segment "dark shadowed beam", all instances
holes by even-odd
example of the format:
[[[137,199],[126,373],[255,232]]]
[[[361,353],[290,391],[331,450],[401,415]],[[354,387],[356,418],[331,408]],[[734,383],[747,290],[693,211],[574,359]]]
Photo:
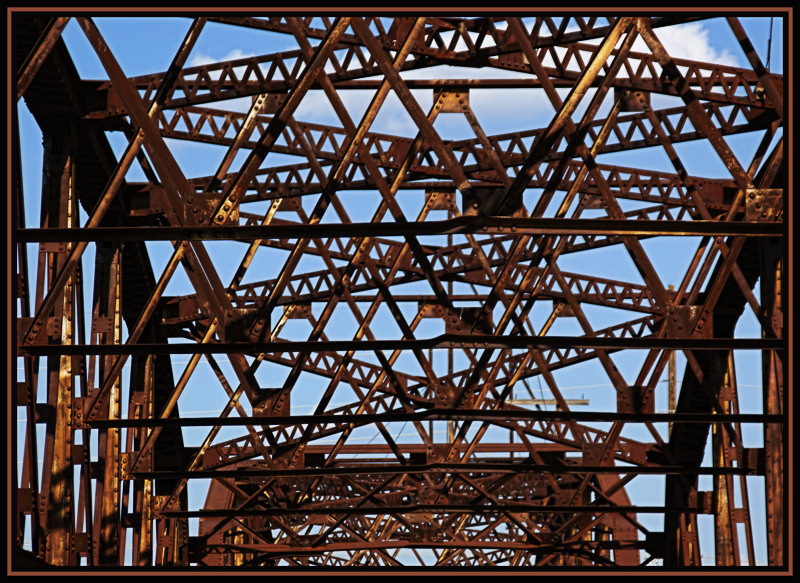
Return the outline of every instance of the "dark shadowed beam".
[[[56,42],[60,37],[61,33],[69,21],[69,17],[56,17],[50,19],[48,24],[41,34],[36,44],[26,58],[17,74],[16,100],[19,100],[24,94],[31,82],[38,72],[40,68],[49,55]]]

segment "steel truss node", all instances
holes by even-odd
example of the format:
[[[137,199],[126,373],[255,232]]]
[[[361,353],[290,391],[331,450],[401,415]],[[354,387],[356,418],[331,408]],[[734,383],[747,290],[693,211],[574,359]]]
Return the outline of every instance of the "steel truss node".
[[[784,208],[789,182],[784,156],[784,77],[766,69],[738,17],[726,15],[610,16],[586,15],[503,17],[230,16],[188,17],[174,38],[140,38],[171,47],[164,68],[129,77],[109,18],[12,12],[12,63],[17,73],[12,130],[16,379],[12,383],[15,565],[283,568],[313,566],[560,568],[787,566],[789,478],[783,469],[790,428],[785,387],[787,266]],[[743,66],[691,61],[671,55],[662,43],[674,26],[711,20],[734,43]],[[193,59],[211,34],[259,39],[266,52],[205,65]],[[78,34],[104,72],[101,80],[80,76],[66,34]],[[23,111],[41,130],[42,155],[23,149]],[[22,182],[41,155],[41,192]]]

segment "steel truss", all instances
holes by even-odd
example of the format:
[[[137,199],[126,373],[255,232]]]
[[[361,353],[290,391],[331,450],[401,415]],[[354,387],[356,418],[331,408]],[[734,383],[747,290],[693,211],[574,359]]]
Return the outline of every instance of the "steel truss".
[[[479,566],[516,567],[755,566],[757,546],[765,546],[768,566],[786,566],[787,410],[784,391],[786,266],[783,203],[788,184],[783,143],[783,76],[766,71],[737,17],[721,17],[750,63],[744,68],[672,58],[658,37],[665,27],[696,20],[697,16],[641,17],[239,17],[187,18],[188,31],[166,71],[128,78],[91,17],[73,17],[107,73],[107,81],[80,79],[61,34],[71,19],[15,13],[12,21],[16,92],[42,130],[44,153],[39,221],[29,216],[15,107],[12,146],[15,223],[16,415],[13,524],[17,562],[69,566]],[[296,43],[292,50],[200,66],[186,64],[199,38],[211,25],[235,35],[245,29]],[[521,90],[546,96],[547,124],[503,133],[482,124],[474,96],[492,90],[497,112]],[[763,401],[754,407],[737,384],[737,354],[758,354]],[[185,143],[225,152],[205,175],[191,175],[176,153]],[[699,145],[728,171],[725,179],[694,176],[680,144]],[[375,129],[395,97],[418,133],[410,137]],[[588,409],[566,398],[572,369],[613,390],[592,392]],[[336,114],[327,125],[298,119],[295,112],[308,99],[322,100]],[[614,163],[616,152],[660,156],[672,166],[658,171]],[[734,154],[729,141],[746,134],[756,146],[748,160]],[[664,273],[664,250],[675,244],[680,275],[673,280]],[[633,276],[620,280],[597,256],[630,264]],[[759,334],[744,339],[734,331],[742,318],[757,322]],[[444,66],[471,68],[472,76],[438,78]],[[348,98],[355,89],[371,96],[362,114]],[[457,120],[469,136],[447,137],[447,120]],[[114,154],[108,133],[125,136],[125,151]],[[229,99],[248,97],[249,111],[231,110]],[[685,365],[681,387],[675,387],[676,355]],[[189,282],[180,294],[167,294],[173,279]],[[678,388],[674,404],[668,403],[667,387]],[[154,240],[170,251],[157,259]]]

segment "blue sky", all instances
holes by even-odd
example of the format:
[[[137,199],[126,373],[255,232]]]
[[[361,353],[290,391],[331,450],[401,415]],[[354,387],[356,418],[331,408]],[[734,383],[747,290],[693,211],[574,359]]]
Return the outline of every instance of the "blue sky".
[[[191,23],[189,18],[102,17],[94,19],[127,76],[135,76],[165,71]],[[723,17],[655,31],[673,57],[747,67],[746,59]],[[487,133],[494,134],[546,126],[555,111],[539,90],[522,91],[497,108],[498,93],[492,90],[473,90],[470,97],[473,110]],[[208,22],[188,61],[188,66],[294,49],[293,38]],[[591,410],[615,410],[615,393],[598,361],[591,361],[555,374],[567,398],[591,398]],[[41,186],[41,135],[21,99],[19,105],[26,199],[26,225],[38,226],[38,198]],[[595,275],[641,283],[641,278],[623,249],[611,248],[562,258],[561,270],[581,272],[599,265],[607,266]],[[679,284],[697,239],[643,242],[665,284]],[[219,386],[209,387],[208,373],[194,376],[179,403],[183,415],[215,415],[226,402]],[[225,149],[167,140],[187,178],[209,175],[216,168]],[[736,354],[742,412],[760,412],[760,359],[757,353],[741,351]],[[74,19],[62,33],[82,79],[107,79],[107,75]],[[704,144],[681,144],[676,147],[690,174],[712,178],[730,177],[718,157]],[[413,137],[417,130],[397,98],[391,96],[373,125],[373,131]],[[663,171],[673,171],[662,150],[653,148],[638,152],[606,155],[600,162]],[[294,116],[301,121],[338,124],[324,95],[313,91]],[[663,479],[639,477],[628,490],[634,503],[648,505],[663,500]],[[770,29],[770,17],[740,18],[763,62],[768,61],[766,52]],[[220,276],[226,284],[245,249],[237,243],[215,243],[208,246],[213,257],[235,256],[236,261],[220,261]],[[461,116],[437,119],[436,128],[445,139],[461,139],[473,135]],[[782,73],[784,43],[781,19],[774,19],[771,61],[772,72]],[[613,355],[613,359],[628,382],[634,382],[643,354]],[[758,140],[749,135],[727,140],[744,166],[748,165]],[[370,91],[341,92],[356,122],[371,98]],[[168,243],[148,243],[157,277],[171,249]],[[737,329],[737,335],[750,338],[760,333],[754,317],[748,307]],[[274,386],[287,369],[265,363],[257,376],[268,386]],[[178,295],[194,292],[186,276],[179,269],[165,295]],[[259,253],[253,268],[259,281],[273,276],[269,253]],[[343,339],[352,334],[352,320],[332,321],[331,335],[340,335]],[[189,486],[193,509],[202,504],[204,492],[200,481]],[[467,77],[475,75],[475,70],[463,71],[443,68],[435,73],[437,77]],[[578,332],[572,319],[561,319],[552,334]],[[762,439],[758,432],[745,427],[745,447],[757,447]],[[431,91],[413,91],[423,110],[428,111],[432,98]],[[627,425],[625,436],[652,442],[650,434]],[[362,217],[356,204],[353,208],[354,220],[368,220],[374,207],[364,203]],[[309,413],[313,403],[293,398],[293,412]],[[310,329],[304,321],[289,321],[297,329],[295,339],[303,339]],[[192,446],[205,436],[201,429],[188,429],[185,436]],[[251,99],[245,98],[226,105],[237,111],[246,111]],[[108,135],[117,154],[127,143],[120,135]],[[602,322],[607,313],[587,307],[587,315],[595,322]],[[94,254],[91,245],[84,256],[84,269],[90,274]],[[366,442],[375,437],[367,430],[351,437],[351,442]],[[657,412],[666,410],[666,388],[658,393]],[[294,162],[271,154],[263,166]],[[133,181],[144,180],[142,172],[134,166],[127,178]],[[174,365],[177,378],[186,362],[176,357]],[[35,276],[36,254],[32,244],[29,262]],[[757,559],[763,560],[765,552],[755,537]],[[230,366],[222,365],[227,377],[236,385]],[[757,500],[759,479],[753,479],[753,494]],[[221,435],[240,435],[235,429],[224,429]],[[536,378],[528,381],[535,392],[540,388]],[[406,78],[431,76],[430,72],[419,72]],[[710,484],[701,477],[701,489],[710,489]],[[510,74],[489,71],[488,75],[506,77]],[[200,372],[211,373],[207,364],[202,363]],[[679,354],[679,380],[684,361]],[[637,43],[633,50],[647,50]],[[407,216],[415,216],[412,204]],[[307,385],[308,394],[317,392]],[[418,337],[425,337],[421,326]],[[640,517],[647,526],[648,517]]]

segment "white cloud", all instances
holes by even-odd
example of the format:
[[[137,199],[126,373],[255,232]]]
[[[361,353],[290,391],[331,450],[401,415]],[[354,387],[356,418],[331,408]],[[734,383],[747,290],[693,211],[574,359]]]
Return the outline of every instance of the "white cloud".
[[[693,60],[706,63],[711,63],[735,66],[740,66],[737,56],[726,47],[716,46],[710,37],[710,31],[700,22],[694,22],[674,26],[654,29],[654,32],[671,56],[677,58]],[[642,39],[638,37],[634,44],[633,51],[647,53],[651,52]]]
[[[254,53],[245,53],[240,49],[237,48],[232,50],[224,56],[220,58],[216,58],[204,53],[193,54],[191,59],[189,61],[188,66],[192,67],[232,60],[236,60],[249,57],[254,56]]]

